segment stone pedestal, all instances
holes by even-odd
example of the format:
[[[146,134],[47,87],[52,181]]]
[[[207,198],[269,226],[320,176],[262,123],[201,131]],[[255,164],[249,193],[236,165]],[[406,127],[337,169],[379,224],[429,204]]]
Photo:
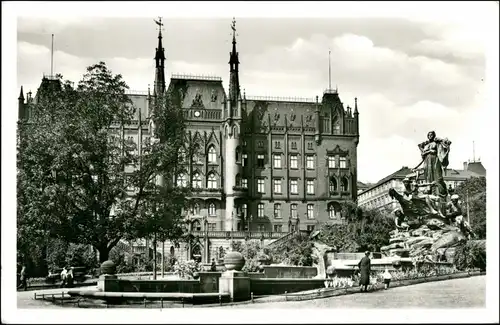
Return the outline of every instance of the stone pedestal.
[[[241,301],[250,299],[250,279],[245,272],[233,270],[228,270],[230,271],[223,272],[219,280],[219,293],[229,293],[231,301]]]
[[[100,275],[98,281],[97,285],[98,291],[105,292],[117,292],[119,291],[118,284],[118,278],[116,275],[102,274],[104,275]]]

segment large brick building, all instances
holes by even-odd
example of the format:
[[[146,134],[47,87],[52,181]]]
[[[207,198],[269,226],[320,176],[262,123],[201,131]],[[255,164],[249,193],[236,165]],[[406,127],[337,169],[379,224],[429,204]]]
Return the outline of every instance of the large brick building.
[[[165,78],[165,59],[161,29],[159,32],[155,58],[155,79],[153,92],[130,92],[130,97],[137,109],[136,120],[125,128],[125,137],[138,143],[140,155],[142,143],[151,134],[149,119],[156,94],[166,92],[180,92],[188,128],[188,141],[196,141],[202,145],[201,153],[186,159],[186,163],[177,173],[176,185],[193,187],[188,214],[193,234],[205,240],[198,245],[187,247],[177,246],[182,250],[187,250],[186,257],[192,255],[194,250],[206,260],[215,256],[220,248],[229,246],[228,238],[241,239],[245,237],[269,241],[279,238],[296,229],[311,230],[320,223],[331,222],[342,222],[340,216],[340,202],[357,199],[357,147],[359,140],[359,116],[356,98],[353,108],[342,104],[337,90],[326,89],[320,101],[317,95],[313,100],[254,97],[248,97],[240,91],[239,72],[239,61],[233,21],[233,39],[229,62],[229,85],[227,93],[220,77],[185,76],[173,74],[168,84]],[[177,250],[173,245],[169,251],[173,253]]]

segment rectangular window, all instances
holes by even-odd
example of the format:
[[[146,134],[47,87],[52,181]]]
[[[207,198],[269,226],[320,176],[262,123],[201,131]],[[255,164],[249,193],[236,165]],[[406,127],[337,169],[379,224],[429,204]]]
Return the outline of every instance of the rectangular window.
[[[274,228],[274,232],[282,232],[282,225],[274,225],[273,228]]]
[[[258,148],[263,148],[264,146],[264,142],[262,141],[258,141]]]
[[[273,181],[274,189],[274,193],[279,194],[283,193],[282,192],[281,183],[281,179],[274,179]]]
[[[297,149],[297,143],[295,142],[291,142],[291,148],[293,149]]]
[[[290,209],[290,216],[292,219],[296,219],[297,217],[297,204],[291,204]]]
[[[292,180],[290,180],[290,193],[293,194],[298,194],[298,180],[294,179]]]
[[[281,168],[281,155],[279,154],[274,154],[273,156],[274,168]]]
[[[312,142],[308,142],[308,148],[309,150],[313,150],[313,143]]]
[[[246,154],[242,154],[242,166],[247,166],[248,164],[248,155]]]
[[[347,164],[346,157],[340,157],[340,162],[339,160],[340,168],[347,168]]]
[[[258,206],[258,216],[259,218],[263,218],[264,216],[264,205],[263,203],[259,203]]]
[[[307,207],[307,218],[310,219],[314,219],[314,206],[312,204],[308,204]]]
[[[216,223],[208,223],[208,231],[216,231]]]
[[[314,169],[314,156],[307,156],[306,159],[306,165],[307,169]]]
[[[275,147],[276,149],[280,149],[280,141],[275,141]]]
[[[328,168],[336,168],[336,163],[335,156],[328,156]]]
[[[274,218],[279,219],[281,219],[282,218],[281,213],[281,204],[278,203],[274,205]]]
[[[314,180],[307,180],[307,194],[314,194]]]
[[[258,156],[257,154],[257,167],[262,168],[264,168],[264,156],[263,154],[259,154]]]
[[[311,232],[314,231],[315,226],[313,225],[307,225],[307,231]]]
[[[299,168],[298,167],[298,156],[296,155],[291,155],[290,158],[290,168],[295,169]]]
[[[258,224],[258,231],[260,232],[264,232],[265,230],[265,226],[262,224]]]
[[[248,180],[245,178],[244,177],[241,181],[241,186],[244,188],[248,188]]]
[[[258,193],[265,193],[264,183],[264,179],[258,179],[257,182],[257,189]]]

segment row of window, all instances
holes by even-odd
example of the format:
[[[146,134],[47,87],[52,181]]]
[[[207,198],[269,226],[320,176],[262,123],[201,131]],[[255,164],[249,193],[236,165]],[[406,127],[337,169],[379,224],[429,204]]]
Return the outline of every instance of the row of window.
[[[273,225],[273,232],[283,232],[283,225],[281,224],[277,224]],[[207,226],[207,230],[210,231],[216,231],[217,227],[216,228],[216,223],[208,223]],[[264,224],[257,224],[257,231],[263,232],[267,230]],[[202,231],[201,225],[198,224],[197,226],[193,228],[193,230],[198,231]],[[309,231],[313,231],[314,229],[314,225],[307,225],[307,230]],[[293,225],[290,225],[290,231],[295,231],[296,225],[291,224]],[[247,228],[246,224],[245,226],[245,230]]]
[[[328,168],[347,168],[347,161],[346,157],[340,156],[340,157],[331,155],[327,157],[328,163]],[[211,146],[208,151],[208,163],[217,163],[217,155],[215,147]],[[239,162],[244,166],[248,166],[248,156],[245,152],[241,156],[241,162],[240,160],[240,154],[238,149],[236,152],[236,161]],[[282,155],[274,153],[273,156],[273,164],[274,168],[282,168]],[[306,155],[306,169],[315,169],[315,157],[312,155]],[[290,157],[289,167],[293,169],[298,169],[298,154],[291,154]],[[257,154],[257,167],[264,168],[265,158],[265,154]],[[179,154],[180,159],[182,162],[185,158],[185,150],[181,147]],[[197,155],[193,155],[193,161],[200,161]]]
[[[218,188],[218,180],[215,173],[209,173],[207,179],[207,189],[214,189]],[[188,180],[186,174],[180,173],[177,177],[176,184],[180,187],[188,187]],[[197,172],[193,175],[192,182],[192,188],[202,188],[202,179],[199,173]],[[306,194],[315,194],[315,180],[309,178],[306,182]],[[282,193],[282,179],[273,179],[273,193],[278,194]],[[292,194],[298,194],[298,179],[290,179],[289,184],[289,192]],[[248,188],[248,179],[241,178],[239,174],[236,177],[236,186],[240,186],[244,188]],[[257,181],[257,192],[264,194],[265,192],[265,179],[259,178]],[[329,191],[334,192],[338,191],[338,184],[336,179],[332,177],[329,183]],[[345,177],[341,177],[341,191],[349,191],[349,180]]]
[[[335,219],[340,217],[340,208],[336,208],[334,204],[329,204],[327,208],[328,214],[330,219]],[[274,206],[273,215],[275,219],[282,219],[282,207],[281,203],[275,203]],[[308,204],[306,209],[306,213],[307,219],[315,219],[314,208],[314,204]],[[290,207],[289,216],[294,219],[298,218],[298,204],[291,204]],[[265,218],[264,206],[265,207],[264,203],[259,203],[257,206],[257,218]],[[237,213],[244,216],[245,219],[248,214],[248,209],[246,204],[241,204],[243,205],[237,207]],[[214,203],[209,203],[208,208],[208,215],[213,217],[217,215],[216,206]],[[200,206],[196,203],[190,211],[198,216],[200,212]]]

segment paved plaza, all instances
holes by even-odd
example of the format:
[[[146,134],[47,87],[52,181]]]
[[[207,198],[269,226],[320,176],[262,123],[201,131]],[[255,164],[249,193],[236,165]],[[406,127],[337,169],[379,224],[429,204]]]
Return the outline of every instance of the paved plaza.
[[[260,303],[228,306],[219,308],[323,308],[437,308],[441,309],[454,308],[484,308],[486,299],[486,276],[475,276],[468,278],[457,279],[435,282],[430,282],[402,287],[392,288],[386,291],[385,290],[319,299],[303,301],[278,302]]]

